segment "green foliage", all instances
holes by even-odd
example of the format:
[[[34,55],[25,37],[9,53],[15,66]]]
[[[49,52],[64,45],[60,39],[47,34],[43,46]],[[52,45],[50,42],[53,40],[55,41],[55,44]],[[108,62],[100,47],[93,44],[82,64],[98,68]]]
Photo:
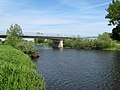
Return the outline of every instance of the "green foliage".
[[[117,28],[113,28],[112,33],[112,37],[115,41],[116,40],[120,41],[120,24],[119,24],[115,27]]]
[[[73,39],[69,40],[71,39],[67,40],[64,40],[64,46],[67,47],[75,48],[82,49],[92,49],[92,44],[93,40],[89,39],[85,39],[80,38],[76,39],[75,40]]]
[[[53,41],[51,40],[45,39],[41,39],[40,37],[40,41],[36,39],[35,41],[35,45],[40,46],[52,46],[53,45]],[[38,39],[39,39],[39,38],[38,37]]]
[[[103,34],[98,36],[98,40],[100,43],[100,47],[101,49],[110,48],[114,46],[115,42],[113,41],[108,33],[103,33]]]
[[[111,4],[109,6],[106,11],[107,11],[108,14],[104,17],[108,19],[109,19],[109,25],[112,25],[110,24],[115,25],[116,25],[120,24],[120,0],[113,0]]]
[[[107,11],[108,14],[107,14],[105,18],[109,19],[109,25],[117,25],[116,28],[113,28],[112,33],[112,38],[115,40],[120,40],[120,0],[113,0],[111,4],[109,6],[106,11]]]
[[[16,46],[16,48],[20,50],[26,54],[27,54],[31,57],[33,58],[38,57],[39,57],[40,54],[39,53],[34,47],[32,43],[30,42],[25,41],[18,43]]]
[[[65,39],[64,42],[64,47],[71,47],[72,48],[73,43],[74,43],[72,39]]]
[[[53,41],[51,40],[46,40],[45,43],[48,43],[49,46],[52,46],[53,45]]]
[[[0,90],[45,90],[45,83],[42,76],[37,74],[35,63],[33,63],[33,61],[26,55],[20,51],[17,50],[10,46],[1,45],[0,48]]]
[[[63,46],[68,47],[80,49],[105,49],[115,47],[116,43],[116,42],[111,39],[110,34],[106,33],[102,33],[104,34],[98,36],[98,38],[94,39],[89,39],[83,38],[85,39],[79,38],[74,40],[70,39],[72,40],[64,40],[64,44],[66,44]]]
[[[44,43],[45,39],[43,38],[36,38],[35,43]]]
[[[15,47],[16,44],[22,40],[21,35],[22,35],[22,31],[21,27],[17,24],[13,25],[11,25],[9,29],[8,28],[6,35],[7,33],[6,44],[8,44]]]
[[[30,57],[35,58],[33,57],[38,57],[39,55],[38,51],[34,48],[36,47],[32,47],[34,46],[29,42],[22,41],[24,40],[21,38],[22,34],[22,30],[20,26],[17,24],[13,25],[11,25],[9,29],[7,31],[7,37],[5,41],[5,44],[10,45],[20,50],[26,54],[28,54]]]

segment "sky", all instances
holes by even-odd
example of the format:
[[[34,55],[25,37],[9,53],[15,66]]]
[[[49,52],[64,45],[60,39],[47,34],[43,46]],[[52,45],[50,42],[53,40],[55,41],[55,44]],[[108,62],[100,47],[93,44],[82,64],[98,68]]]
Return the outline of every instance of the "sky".
[[[48,33],[53,34],[51,33],[60,34],[65,34],[85,36],[98,36],[96,35],[101,34],[104,32],[111,32],[111,28],[112,30],[113,26],[108,26],[108,20],[104,18],[107,13],[106,10],[111,2],[111,0],[0,0],[0,33],[5,32],[10,26],[11,25],[16,23],[20,25],[22,28],[23,32],[27,33],[38,33],[36,32],[44,33]]]

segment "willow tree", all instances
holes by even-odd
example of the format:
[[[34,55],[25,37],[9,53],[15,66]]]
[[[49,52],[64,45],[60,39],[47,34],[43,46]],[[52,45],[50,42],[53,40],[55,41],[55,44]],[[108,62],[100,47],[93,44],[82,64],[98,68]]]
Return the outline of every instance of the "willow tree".
[[[6,43],[10,45],[16,47],[14,46],[22,40],[21,34],[22,36],[22,28],[17,24],[13,25],[11,25],[9,29],[7,29],[6,35],[7,33],[6,42]]]
[[[112,32],[112,38],[116,40],[120,40],[120,0],[113,0],[111,4],[109,4],[109,7],[105,10],[107,11],[107,15],[104,17],[107,19],[109,19],[109,24],[107,25],[113,25],[117,27],[113,29]]]

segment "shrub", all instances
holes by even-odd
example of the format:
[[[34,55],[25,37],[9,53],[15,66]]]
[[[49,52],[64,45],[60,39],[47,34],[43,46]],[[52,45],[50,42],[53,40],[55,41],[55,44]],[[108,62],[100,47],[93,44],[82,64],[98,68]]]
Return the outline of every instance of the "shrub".
[[[100,48],[103,49],[110,48],[114,46],[115,42],[113,41],[108,33],[103,33],[103,34],[98,36],[98,38],[97,38],[100,43]]]
[[[72,44],[73,40],[71,39],[65,39],[64,42],[64,46],[67,47],[72,47]]]
[[[45,43],[48,43],[49,46],[52,46],[53,45],[53,41],[51,40],[46,40]]]
[[[25,41],[18,43],[16,46],[16,48],[20,50],[26,54],[27,54],[31,57],[33,58],[38,57],[39,57],[40,54],[39,53],[34,47],[32,43],[30,42]]]

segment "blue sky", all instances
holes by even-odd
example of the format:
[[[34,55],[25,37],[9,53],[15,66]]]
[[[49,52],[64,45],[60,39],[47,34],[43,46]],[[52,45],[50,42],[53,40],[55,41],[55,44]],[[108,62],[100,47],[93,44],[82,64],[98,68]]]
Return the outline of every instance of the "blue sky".
[[[111,1],[112,0],[0,0],[0,31],[2,32],[7,30],[11,24],[15,24],[16,23],[20,25],[22,28],[24,33],[25,32],[34,32],[49,33],[68,34],[74,35],[89,36],[95,36],[104,32],[111,32],[112,26],[108,26],[108,20],[105,19],[106,12],[105,10],[108,6]]]

